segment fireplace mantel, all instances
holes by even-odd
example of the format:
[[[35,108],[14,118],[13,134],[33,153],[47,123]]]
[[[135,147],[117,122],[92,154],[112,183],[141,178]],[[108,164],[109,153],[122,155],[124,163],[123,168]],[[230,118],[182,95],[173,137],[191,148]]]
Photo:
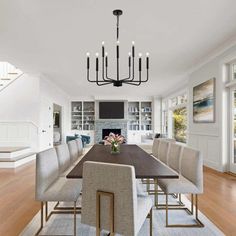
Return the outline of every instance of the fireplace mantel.
[[[101,140],[102,134],[102,130],[105,129],[121,129],[121,135],[123,135],[126,139],[127,137],[128,121],[126,120],[102,120],[100,119],[95,121],[95,143],[99,143]]]

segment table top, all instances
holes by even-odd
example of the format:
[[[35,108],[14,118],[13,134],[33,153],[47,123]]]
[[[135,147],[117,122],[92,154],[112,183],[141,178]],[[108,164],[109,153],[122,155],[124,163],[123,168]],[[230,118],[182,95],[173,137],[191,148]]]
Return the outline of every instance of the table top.
[[[111,154],[110,149],[111,149],[110,145],[103,145],[95,144],[89,151],[81,160],[71,171],[66,177],[69,178],[82,178],[83,167],[83,163],[86,161],[104,162],[107,163],[120,164],[131,165],[135,167],[136,178],[178,178],[178,174],[166,165],[161,162],[153,157],[142,149],[136,145],[129,145],[127,144],[121,145],[119,154]]]

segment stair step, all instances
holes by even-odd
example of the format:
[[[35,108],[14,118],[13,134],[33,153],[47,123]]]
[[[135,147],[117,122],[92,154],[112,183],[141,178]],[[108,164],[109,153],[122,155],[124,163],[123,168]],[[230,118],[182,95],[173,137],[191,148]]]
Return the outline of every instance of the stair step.
[[[36,159],[36,153],[34,152],[30,152],[26,154],[23,154],[23,155],[13,158],[15,159],[11,158],[1,158],[0,161],[0,168],[15,168],[25,164],[31,161]]]
[[[25,158],[29,156],[35,155],[37,153],[33,152],[29,152],[29,153],[24,154],[11,158],[0,158],[0,162],[15,162]]]
[[[13,159],[14,158],[28,153],[31,152],[30,147],[0,147],[0,160],[2,159],[9,158]]]

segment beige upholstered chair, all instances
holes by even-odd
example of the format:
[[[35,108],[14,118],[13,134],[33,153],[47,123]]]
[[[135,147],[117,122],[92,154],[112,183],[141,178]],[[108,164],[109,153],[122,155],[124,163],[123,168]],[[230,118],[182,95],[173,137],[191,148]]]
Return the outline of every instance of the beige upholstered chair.
[[[182,156],[180,162],[180,170],[181,174],[179,179],[165,179],[159,180],[159,185],[164,192],[166,193],[166,225],[169,227],[202,227],[204,226],[198,218],[198,194],[203,193],[203,161],[199,151],[190,148],[184,147],[183,149]],[[170,225],[168,222],[168,193],[191,194],[191,211],[188,210],[188,212],[193,214],[193,200],[195,194],[195,216],[196,224],[190,225]]]
[[[83,146],[82,139],[81,138],[77,138],[76,141],[78,149],[78,156],[81,156],[83,153]]]
[[[71,162],[70,155],[69,151],[68,146],[67,144],[62,144],[55,147],[58,159],[59,166],[59,170],[60,176],[65,176],[70,168],[71,166]]]
[[[170,145],[168,155],[168,166],[172,168],[174,170],[179,173],[180,169],[180,160],[182,153],[183,146],[179,145],[180,144],[170,143]]]
[[[116,233],[127,236],[136,236],[140,230],[148,214],[150,218],[150,235],[152,235],[152,201],[149,196],[137,197],[136,186],[135,171],[133,166],[112,164],[95,162],[85,162],[83,168],[83,186],[82,205],[83,205],[81,218],[81,222],[96,227],[97,235],[100,235],[100,230],[108,230],[112,236]]]
[[[173,142],[169,144],[168,158],[167,156],[168,162],[168,166],[174,170],[178,173],[179,173],[180,169],[180,159],[182,154],[182,150],[183,146],[180,145]],[[175,198],[177,198],[179,197],[178,203],[176,204],[172,204],[168,206],[184,206],[184,205],[181,199],[181,194],[176,195],[176,194],[173,193],[169,195],[171,195]],[[159,204],[158,202],[157,207],[157,208],[161,209],[167,205],[165,204]],[[157,199],[158,197],[158,192],[157,194]],[[162,194],[164,193],[159,193]]]
[[[73,211],[66,211],[66,213],[74,213],[74,235],[76,235],[76,202],[80,194],[81,190],[81,182],[80,180],[61,178],[59,176],[59,168],[56,150],[53,148],[42,152],[38,153],[36,159],[36,190],[35,194],[36,200],[41,202],[41,225],[39,230],[36,235],[38,235],[43,227],[43,207],[45,202],[45,209],[46,213],[45,216],[46,222],[52,214],[60,213],[63,211],[52,211],[48,216],[48,211],[47,202],[59,202],[57,201],[65,202],[74,202]]]
[[[79,155],[78,154],[78,146],[76,141],[74,140],[70,141],[69,140],[68,145],[69,150],[71,161],[71,163],[75,164],[75,163],[78,159]]]
[[[163,163],[168,164],[168,154],[169,150],[170,142],[165,140],[161,140],[159,145],[158,152],[158,159],[163,162]]]
[[[158,152],[160,141],[160,139],[158,138],[154,138],[152,148],[152,155],[157,158],[158,158]]]

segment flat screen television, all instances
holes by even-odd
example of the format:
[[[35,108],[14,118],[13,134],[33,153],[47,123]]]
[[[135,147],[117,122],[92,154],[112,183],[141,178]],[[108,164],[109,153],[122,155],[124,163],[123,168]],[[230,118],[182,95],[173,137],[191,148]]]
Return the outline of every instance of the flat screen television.
[[[99,119],[124,119],[124,102],[99,102]]]

